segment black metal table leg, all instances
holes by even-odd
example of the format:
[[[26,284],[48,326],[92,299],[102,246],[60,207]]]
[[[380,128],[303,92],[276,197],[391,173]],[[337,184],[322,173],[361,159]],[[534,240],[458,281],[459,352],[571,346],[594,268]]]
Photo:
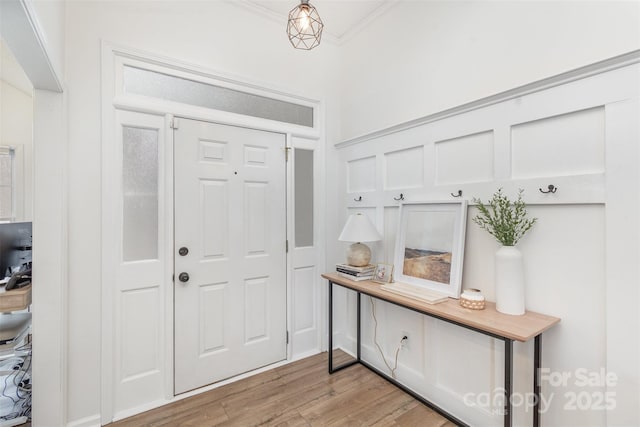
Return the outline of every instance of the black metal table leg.
[[[541,334],[534,337],[534,383],[533,387],[534,393],[534,401],[533,424],[534,427],[538,427],[540,424],[540,410],[541,388],[540,378],[541,372],[541,352],[542,338]]]
[[[357,342],[358,348],[358,358],[348,362],[334,368],[333,359],[333,287],[334,283],[329,280],[328,303],[329,327],[328,348],[328,371],[330,375],[338,371],[353,365],[359,363],[360,359],[360,294],[358,291],[358,305],[357,309],[358,313],[358,324],[357,322],[358,334]]]
[[[332,320],[333,312],[333,297],[332,292],[333,286],[333,282],[329,281],[328,294],[328,326],[329,331],[328,336],[328,370],[329,374],[333,373],[333,318]]]
[[[360,362],[361,360],[361,293],[357,291],[357,361]]]
[[[505,393],[504,412],[504,427],[512,427],[512,408],[511,399],[513,384],[513,340],[505,338],[505,361],[504,384]]]

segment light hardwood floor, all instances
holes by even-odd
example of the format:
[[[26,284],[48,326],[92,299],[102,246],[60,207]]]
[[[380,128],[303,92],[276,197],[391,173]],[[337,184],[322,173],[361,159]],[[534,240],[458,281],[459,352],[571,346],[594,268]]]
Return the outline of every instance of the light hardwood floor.
[[[455,425],[364,367],[358,364],[331,375],[327,374],[327,353],[322,353],[180,401],[110,424],[109,427],[230,426],[362,426],[451,427]]]

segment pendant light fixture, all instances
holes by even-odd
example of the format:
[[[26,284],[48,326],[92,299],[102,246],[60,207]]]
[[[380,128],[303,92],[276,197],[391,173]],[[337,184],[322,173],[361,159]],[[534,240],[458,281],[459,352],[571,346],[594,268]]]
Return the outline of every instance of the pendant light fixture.
[[[323,27],[323,23],[315,7],[310,4],[308,0],[301,0],[300,4],[289,12],[287,28],[288,37],[294,48],[308,50],[312,49],[320,44]]]

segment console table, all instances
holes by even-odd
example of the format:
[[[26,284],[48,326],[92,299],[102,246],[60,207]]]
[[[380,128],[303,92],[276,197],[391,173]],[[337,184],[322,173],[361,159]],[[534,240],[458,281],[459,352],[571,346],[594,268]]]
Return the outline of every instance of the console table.
[[[361,364],[384,378],[455,423],[464,426],[468,425],[376,368],[361,358],[361,294],[367,295],[420,313],[503,341],[505,345],[504,387],[505,391],[504,427],[512,427],[512,409],[510,400],[513,386],[513,341],[525,342],[534,338],[534,376],[533,391],[536,397],[532,424],[537,427],[540,423],[539,404],[540,385],[539,372],[541,365],[541,357],[542,333],[560,322],[559,318],[528,311],[522,317],[503,314],[496,311],[494,303],[487,302],[485,310],[472,310],[461,307],[458,301],[453,299],[437,304],[430,304],[389,292],[381,289],[381,284],[371,281],[353,281],[334,273],[326,273],[321,276],[328,280],[329,337],[328,348],[328,369],[330,374],[356,364]],[[338,366],[333,366],[333,284],[355,291],[357,295],[357,352],[356,359]]]

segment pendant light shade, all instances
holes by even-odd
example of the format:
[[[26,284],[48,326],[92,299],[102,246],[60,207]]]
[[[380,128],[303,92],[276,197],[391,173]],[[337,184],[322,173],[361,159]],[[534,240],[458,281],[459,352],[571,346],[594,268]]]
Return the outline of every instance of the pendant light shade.
[[[310,4],[308,0],[301,0],[300,4],[289,12],[287,28],[288,37],[294,48],[308,50],[312,49],[320,44],[323,27],[323,23],[315,7]]]

